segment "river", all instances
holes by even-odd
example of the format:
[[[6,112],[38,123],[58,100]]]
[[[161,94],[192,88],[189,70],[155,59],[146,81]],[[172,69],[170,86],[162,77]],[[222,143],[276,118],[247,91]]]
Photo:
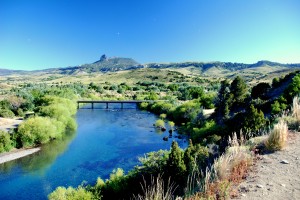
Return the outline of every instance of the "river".
[[[76,132],[72,133],[67,133],[65,137],[61,140],[54,141],[49,144],[42,146],[42,150],[32,155],[2,164],[0,164],[0,199],[46,199],[48,194],[52,192],[57,186],[72,186],[76,187],[82,183],[89,184],[94,184],[98,176],[104,179],[108,178],[113,169],[122,168],[127,172],[138,164],[138,157],[143,155],[148,152],[163,149],[170,149],[172,140],[177,140],[181,147],[187,147],[185,139],[172,138],[167,141],[163,141],[163,137],[168,136],[168,132],[160,133],[152,125],[157,120],[157,116],[147,112],[136,109],[79,109],[75,117],[78,125]]]

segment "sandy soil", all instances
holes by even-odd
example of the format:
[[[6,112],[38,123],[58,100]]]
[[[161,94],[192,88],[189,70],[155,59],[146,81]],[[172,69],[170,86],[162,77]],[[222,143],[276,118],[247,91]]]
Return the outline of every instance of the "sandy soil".
[[[22,123],[23,120],[19,119],[15,119],[1,118],[0,116],[0,130],[9,131],[11,129],[15,128],[21,123]]]
[[[289,136],[287,145],[282,151],[278,151],[274,153],[270,154],[260,155],[256,164],[253,168],[246,180],[239,186],[240,197],[237,199],[248,200],[299,200],[300,198],[300,133],[289,133]]]
[[[0,164],[13,160],[32,154],[40,150],[40,147],[36,148],[28,149],[16,149],[9,152],[4,153],[0,154]]]

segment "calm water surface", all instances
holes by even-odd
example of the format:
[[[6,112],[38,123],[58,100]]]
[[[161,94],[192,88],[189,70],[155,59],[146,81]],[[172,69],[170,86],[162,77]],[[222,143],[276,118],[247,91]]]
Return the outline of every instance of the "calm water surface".
[[[108,110],[98,109],[79,109],[76,116],[78,127],[76,133],[68,133],[62,141],[55,141],[48,145],[43,146],[41,151],[26,157],[0,165],[0,199],[46,199],[48,194],[58,186],[77,186],[84,181],[93,185],[99,176],[104,179],[108,178],[112,170],[119,167],[124,169],[126,172],[138,164],[137,156],[141,156],[150,151],[155,151],[161,149],[169,149],[173,139],[177,141],[182,148],[187,146],[185,140],[180,140],[176,138],[170,139],[167,143],[161,139],[169,134],[167,132],[163,133],[159,133],[153,128],[152,124],[157,120],[156,116],[150,113],[134,109],[112,109]]]

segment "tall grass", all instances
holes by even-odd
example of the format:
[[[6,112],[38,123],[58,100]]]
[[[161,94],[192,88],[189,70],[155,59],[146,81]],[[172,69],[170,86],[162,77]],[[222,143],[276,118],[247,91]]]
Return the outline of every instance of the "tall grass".
[[[287,123],[283,120],[281,119],[274,127],[272,131],[270,133],[266,141],[265,140],[265,145],[268,150],[274,151],[283,149],[285,145],[287,140],[288,130]]]
[[[164,181],[161,175],[158,175],[157,178],[151,177],[151,181],[149,185],[144,178],[144,184],[141,184],[142,190],[143,190],[143,194],[142,195],[134,196],[134,199],[137,200],[171,200],[175,199],[174,197],[174,193],[177,187],[173,184],[175,183],[171,183],[169,178],[167,185],[164,184]]]
[[[238,185],[245,177],[250,166],[253,160],[253,156],[248,146],[244,145],[244,138],[242,132],[239,141],[236,134],[234,133],[232,137],[229,138],[229,146],[224,154],[215,160],[213,166],[209,169],[207,168],[204,178],[201,174],[197,173],[197,172],[189,177],[186,191],[190,192],[192,190],[191,186],[197,184],[198,192],[194,193],[194,195],[186,197],[187,200],[204,199],[227,199],[231,196],[234,196],[236,193],[234,187]]]

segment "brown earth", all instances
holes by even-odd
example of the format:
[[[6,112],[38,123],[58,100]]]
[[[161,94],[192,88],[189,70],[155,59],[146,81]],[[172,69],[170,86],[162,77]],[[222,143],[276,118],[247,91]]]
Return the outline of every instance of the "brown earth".
[[[240,196],[236,199],[249,200],[300,200],[300,133],[296,133],[290,132],[288,136],[288,141],[286,146],[283,150],[268,154],[260,155],[258,156],[257,161],[252,170],[249,174],[245,181],[240,184],[239,188]]]

